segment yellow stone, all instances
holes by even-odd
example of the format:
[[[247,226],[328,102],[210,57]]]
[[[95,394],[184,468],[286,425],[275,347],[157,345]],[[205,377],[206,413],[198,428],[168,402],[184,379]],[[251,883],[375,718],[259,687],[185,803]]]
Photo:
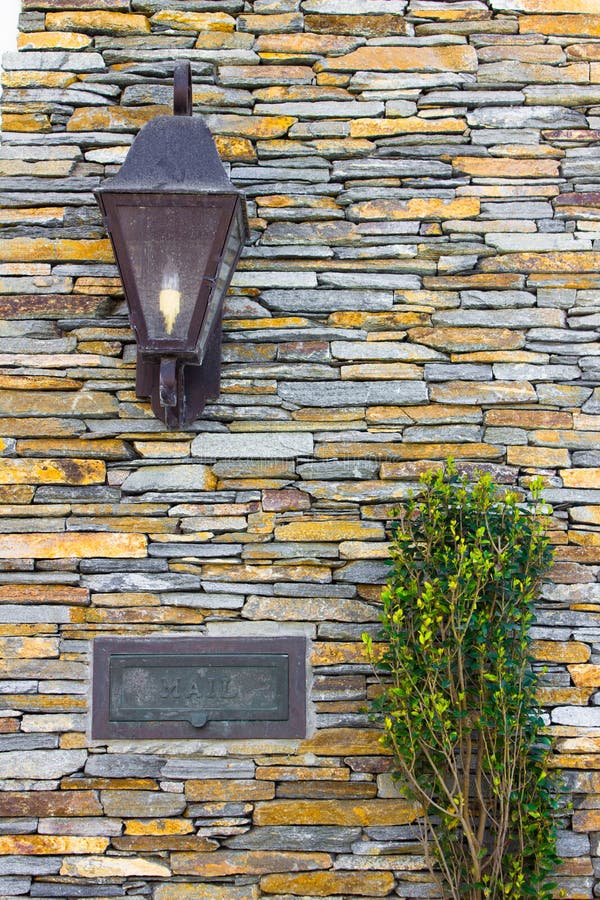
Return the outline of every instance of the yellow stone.
[[[5,534],[0,535],[0,559],[29,559],[94,558],[98,557],[115,558],[144,558],[146,554],[147,537],[140,534],[129,534],[82,532],[57,533]]]
[[[559,163],[550,160],[536,159],[510,159],[494,157],[490,158],[460,156],[452,159],[453,168],[462,173],[477,176],[499,178],[520,178],[543,177],[555,178],[559,177]]]
[[[405,379],[416,380],[420,380],[423,375],[423,367],[407,363],[361,363],[363,364],[342,365],[340,371],[342,379],[361,380],[401,380]]]
[[[596,273],[600,268],[600,252],[595,251],[569,252],[556,251],[543,253],[539,252],[508,253],[483,260],[481,266],[484,271],[491,272],[546,273]]]
[[[245,138],[228,137],[221,135],[215,135],[215,142],[217,149],[222,160],[230,162],[254,162],[256,158],[256,152],[251,141]]]
[[[571,508],[570,515],[573,521],[583,524],[595,525],[600,524],[600,506],[596,505],[595,506],[589,505],[587,506],[578,506]],[[587,539],[591,541],[592,534],[586,534]]]
[[[273,565],[255,565],[207,564],[202,567],[202,574],[204,579],[211,580],[242,582],[246,581],[274,583],[280,581],[306,581],[320,583],[328,583],[331,579],[331,571],[328,566],[303,564]]]
[[[462,219],[478,216],[480,211],[480,201],[476,198],[462,198],[450,200],[434,198],[412,198],[405,201],[387,200],[368,201],[356,204],[351,207],[353,217],[362,220],[418,220],[441,219]]]
[[[371,118],[361,118],[350,120],[350,134],[352,138],[363,138],[391,136],[404,133],[461,133],[465,131],[467,126],[465,120],[456,117],[428,118],[417,116],[409,116],[405,117],[392,117],[383,119]]]
[[[358,895],[372,897],[384,897],[391,893],[395,884],[394,875],[390,872],[374,872],[362,871],[356,872],[339,871],[335,872],[320,872],[296,874],[273,874],[262,877],[260,885],[261,890],[268,894],[288,894],[305,897],[329,897],[335,895]]]
[[[270,765],[259,766],[256,769],[256,778],[274,781],[312,781],[319,780],[348,782],[350,775],[349,767],[318,766]]]
[[[304,54],[315,54],[322,55],[341,54],[356,47],[356,38],[342,35],[302,32],[294,34],[264,34],[259,36],[256,43],[256,48],[264,59],[294,57]]]
[[[204,853],[177,853],[172,855],[172,867],[175,874],[199,875],[205,878],[212,878],[229,875],[248,875],[304,869],[324,869],[330,867],[332,863],[331,856],[326,853],[315,852],[257,851],[250,850],[246,851],[226,850]]]
[[[519,33],[535,33],[545,35],[580,35],[584,37],[600,37],[600,15],[534,15],[519,17]]]
[[[359,664],[363,665],[369,663],[370,657],[365,644],[361,642],[325,641],[313,643],[311,661],[313,666],[343,665],[350,664]],[[373,644],[373,657],[378,657],[383,649],[383,644]]]
[[[92,34],[142,34],[149,33],[151,29],[146,16],[112,11],[93,10],[86,11],[47,12],[45,22],[47,31],[88,32]]]
[[[42,261],[54,262],[75,261],[105,262],[114,263],[110,240],[106,239],[86,240],[35,238],[26,238],[20,237],[3,240],[0,244],[0,261],[17,262],[31,261],[35,262]]]
[[[241,886],[235,886],[230,884],[202,883],[196,881],[192,884],[188,883],[176,882],[157,884],[154,893],[154,900],[258,900],[258,886],[252,884]]]
[[[47,72],[27,70],[28,71],[17,71],[3,72],[2,77],[2,83],[6,88],[36,87],[34,88],[45,87],[53,88],[60,87],[66,87],[76,82],[77,78],[74,73],[64,72]]]
[[[0,836],[0,855],[45,855],[103,853],[109,843],[109,839],[102,837],[57,836],[53,835],[33,834],[29,835],[6,835]]]
[[[165,863],[146,859],[142,857],[125,857],[90,856],[82,858],[67,858],[63,860],[59,875],[70,877],[97,878],[151,877],[156,878],[170,878],[172,869]]]
[[[78,107],[73,113],[67,125],[67,131],[139,131],[144,124],[158,116],[170,114],[171,110],[167,106],[157,105],[137,107],[110,106],[104,107]]]
[[[273,783],[268,783],[247,779],[205,779],[197,780],[193,779],[186,782],[185,793],[187,801],[209,801],[238,802],[262,800],[268,800],[274,797],[275,787]]]
[[[51,131],[51,124],[49,116],[42,113],[20,114],[16,114],[4,112],[2,118],[3,131],[7,133],[10,132],[47,132]]]
[[[254,140],[271,139],[284,136],[292,125],[298,120],[292,116],[247,116],[232,114],[211,114],[208,118],[208,123],[212,133],[216,135],[223,135]]]
[[[316,71],[328,70],[341,71],[358,71],[437,72],[455,71],[460,72],[477,72],[477,55],[475,49],[468,45],[452,45],[450,46],[421,47],[399,46],[369,46],[361,47],[345,56],[329,58],[316,67]]]
[[[159,819],[130,819],[124,821],[125,829],[124,833],[128,835],[182,835],[189,834],[194,832],[194,827],[191,819],[172,819],[163,818]]]
[[[531,468],[555,468],[568,466],[569,462],[569,450],[561,448],[552,448],[525,446],[512,446],[507,448],[507,463],[510,465],[521,466]]]
[[[319,729],[314,736],[303,741],[298,748],[298,753],[314,754],[318,756],[357,756],[390,755],[390,751],[381,746],[382,732],[376,729],[342,728]]]
[[[600,830],[600,809],[575,810],[572,819],[574,832],[594,832]]]
[[[358,541],[342,541],[339,546],[339,550],[341,558],[348,559],[388,559],[390,555],[389,543],[381,543]]]
[[[477,328],[444,327],[440,328],[415,328],[410,331],[410,337],[412,341],[437,349],[458,352],[466,352],[474,350],[515,349],[522,347],[524,343],[524,337],[517,330],[498,328]]]
[[[345,800],[276,800],[271,802],[257,804],[255,810],[254,825],[329,825],[352,826],[400,825],[412,823],[421,811],[418,805],[405,800],[373,800],[367,801]]]
[[[547,662],[574,663],[584,663],[589,660],[591,653],[590,647],[585,644],[574,641],[565,642],[536,640],[531,643],[531,653],[536,660]]]
[[[161,25],[173,30],[194,31],[201,33],[210,32],[233,32],[235,27],[235,18],[223,12],[204,13],[165,9],[156,13],[150,20],[153,25]]]
[[[100,460],[66,459],[0,459],[0,484],[77,484],[84,485],[104,483],[106,475],[106,464]]]
[[[595,687],[600,686],[600,665],[584,664],[568,666],[568,670],[573,681],[576,686]]]
[[[56,31],[56,32],[47,31],[41,32],[21,32],[18,37],[17,46],[19,50],[42,50],[55,49],[78,50],[90,46],[92,42],[92,38],[88,35],[69,32]]]
[[[57,657],[59,652],[56,638],[44,637],[22,637],[14,636],[12,637],[0,637],[0,658],[5,659],[11,658],[32,659]]]
[[[315,520],[311,521],[304,518],[275,528],[275,539],[279,541],[338,541],[355,539],[360,540],[381,540],[384,536],[383,526],[378,523],[370,523],[361,521],[338,519]]]
[[[512,7],[516,12],[541,13],[569,13],[573,14],[580,13],[588,13],[590,14],[598,12],[598,0],[514,0]]]
[[[565,487],[576,488],[585,488],[600,489],[600,468],[589,467],[591,468],[571,469],[564,469],[559,473]]]

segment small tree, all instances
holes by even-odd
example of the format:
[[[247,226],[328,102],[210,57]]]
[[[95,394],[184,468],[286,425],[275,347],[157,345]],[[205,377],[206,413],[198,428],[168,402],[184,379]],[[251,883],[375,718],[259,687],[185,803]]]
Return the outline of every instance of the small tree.
[[[555,779],[546,768],[551,743],[543,734],[528,636],[539,579],[550,565],[551,553],[539,507],[540,482],[532,485],[533,506],[523,508],[514,492],[501,493],[486,474],[470,485],[458,476],[451,461],[445,469],[424,475],[422,492],[403,506],[393,530],[391,579],[383,591],[382,638],[385,650],[377,664],[382,690],[373,707],[384,726],[384,742],[392,751],[395,777],[422,806],[421,834],[425,856],[444,898],[476,900],[519,900],[531,897],[543,900],[553,895],[548,878],[556,862],[553,811],[557,806]]]

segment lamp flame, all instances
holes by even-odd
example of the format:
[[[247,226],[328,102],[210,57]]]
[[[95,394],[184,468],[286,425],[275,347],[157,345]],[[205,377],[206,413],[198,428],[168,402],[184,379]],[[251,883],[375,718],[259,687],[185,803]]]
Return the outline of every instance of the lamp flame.
[[[159,309],[163,316],[167,333],[172,334],[176,320],[180,312],[181,306],[181,293],[179,289],[179,277],[177,273],[170,273],[163,276],[162,286],[159,296]]]

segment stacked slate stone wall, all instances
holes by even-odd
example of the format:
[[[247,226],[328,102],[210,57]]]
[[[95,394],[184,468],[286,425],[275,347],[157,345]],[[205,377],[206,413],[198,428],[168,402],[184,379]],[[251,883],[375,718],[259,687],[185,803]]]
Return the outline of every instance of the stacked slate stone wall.
[[[561,817],[559,887],[566,900],[600,896],[600,627],[600,388],[600,251],[600,7],[595,0],[124,0],[23,0],[18,52],[5,56],[0,265],[0,832],[0,897],[144,897],[153,900],[238,900],[436,896],[415,841],[414,808],[398,796],[365,706],[375,687],[360,637],[376,630],[391,510],[417,483],[419,474],[452,455],[468,473],[480,468],[524,492],[535,473],[547,478],[557,559],[538,611],[535,652],[546,673],[541,695],[572,801]],[[135,394],[135,350],[119,280],[92,191],[121,161],[142,123],[169,110],[174,59],[192,62],[195,112],[204,114],[236,184],[247,191],[252,233],[226,305],[221,394],[190,432],[166,433]],[[301,742],[91,741],[89,737],[89,648],[97,635],[271,635],[300,632],[311,638],[311,733]]]

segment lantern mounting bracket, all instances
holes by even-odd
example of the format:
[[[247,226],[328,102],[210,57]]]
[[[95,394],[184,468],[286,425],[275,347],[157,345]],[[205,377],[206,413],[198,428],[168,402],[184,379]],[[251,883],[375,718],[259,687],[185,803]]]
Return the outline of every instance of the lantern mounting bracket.
[[[176,65],[174,72],[174,98],[173,107],[174,115],[179,116],[192,116],[192,90],[191,67],[190,62],[186,61]]]

